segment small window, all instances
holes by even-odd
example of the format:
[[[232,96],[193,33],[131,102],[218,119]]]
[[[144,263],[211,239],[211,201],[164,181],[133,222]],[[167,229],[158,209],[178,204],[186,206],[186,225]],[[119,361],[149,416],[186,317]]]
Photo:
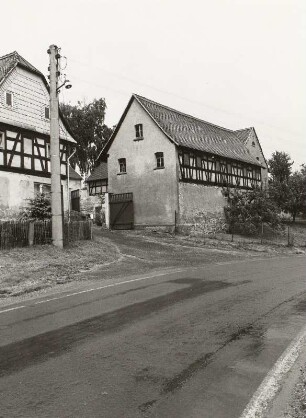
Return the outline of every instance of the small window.
[[[255,147],[255,143],[256,142],[252,141],[252,146]]]
[[[51,146],[48,142],[46,145],[46,156],[47,158],[51,158]]]
[[[257,157],[256,158],[259,162],[259,157]]]
[[[156,168],[164,168],[164,156],[163,152],[157,152],[156,154],[155,152],[156,162]]]
[[[49,107],[46,107],[44,108],[45,112],[45,117],[46,119],[50,119],[50,111]]]
[[[2,132],[0,132],[0,149],[4,149],[5,139],[4,133]]]
[[[119,172],[122,173],[126,173],[126,159],[124,158],[122,158],[118,160],[119,164]]]
[[[137,139],[142,139],[143,137],[143,125],[141,124],[136,124],[135,127],[135,134]]]
[[[6,105],[12,107],[13,103],[13,97],[12,93],[8,92],[6,92]]]
[[[38,183],[34,182],[34,193],[35,195],[42,194],[42,193],[48,196],[51,194],[51,186],[50,184],[42,183]]]

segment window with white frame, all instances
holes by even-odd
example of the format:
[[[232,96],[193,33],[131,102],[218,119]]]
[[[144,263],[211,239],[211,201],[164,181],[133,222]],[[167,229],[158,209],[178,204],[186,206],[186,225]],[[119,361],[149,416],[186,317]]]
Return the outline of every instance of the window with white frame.
[[[156,162],[156,168],[164,168],[164,156],[163,152],[157,152],[156,154],[155,152]]]
[[[126,173],[126,160],[125,158],[121,158],[118,160],[119,164],[119,173]]]
[[[50,195],[51,193],[51,186],[50,184],[34,182],[34,193],[35,195],[42,194],[42,193],[46,195]]]
[[[135,127],[135,133],[136,139],[143,139],[143,125],[141,124],[136,124]]]

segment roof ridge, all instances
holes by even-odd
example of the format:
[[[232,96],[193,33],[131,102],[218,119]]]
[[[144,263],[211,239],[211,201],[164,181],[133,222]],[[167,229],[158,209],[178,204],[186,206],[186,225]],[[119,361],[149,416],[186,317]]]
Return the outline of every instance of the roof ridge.
[[[37,68],[22,56],[16,51],[14,51],[12,52],[0,57],[0,61],[3,60],[11,58],[14,60],[15,64],[27,67],[30,70],[39,74],[43,74]]]
[[[182,112],[178,110],[162,104],[154,101],[143,96],[133,93],[133,96],[137,98],[144,99],[150,102],[167,109],[175,112],[181,115],[186,116],[193,119],[207,124],[214,127],[233,133],[237,132],[236,131],[226,128],[223,127],[204,120],[189,114]]]
[[[17,51],[14,51],[12,52],[2,56],[0,56],[0,60],[3,59],[7,58],[12,55],[18,54],[19,55]]]
[[[233,133],[240,132],[249,130],[254,129],[254,127],[250,127],[248,128],[239,129],[232,132],[235,132]]]

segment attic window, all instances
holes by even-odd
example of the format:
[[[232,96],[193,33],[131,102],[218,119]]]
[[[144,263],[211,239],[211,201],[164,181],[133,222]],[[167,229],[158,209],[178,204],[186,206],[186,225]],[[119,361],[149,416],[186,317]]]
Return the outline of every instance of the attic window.
[[[255,147],[255,143],[256,142],[252,141],[252,146]]]
[[[257,157],[256,158],[259,162],[259,157]]]
[[[45,107],[44,109],[45,117],[46,119],[50,119],[50,111],[49,107]]]
[[[143,139],[143,125],[141,124],[136,124],[135,127],[135,135],[136,139]]]
[[[13,97],[12,93],[8,92],[7,91],[5,96],[6,104],[6,105],[12,107],[13,103]]]

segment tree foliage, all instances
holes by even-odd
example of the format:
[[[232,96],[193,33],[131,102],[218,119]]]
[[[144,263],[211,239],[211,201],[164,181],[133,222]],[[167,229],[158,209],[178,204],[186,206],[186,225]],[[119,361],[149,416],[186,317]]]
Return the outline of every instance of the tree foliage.
[[[51,204],[50,197],[43,193],[41,193],[36,195],[34,199],[29,199],[29,201],[28,205],[21,214],[21,218],[23,219],[36,220],[47,220],[51,218]]]
[[[292,166],[294,162],[291,161],[291,158],[287,153],[279,151],[275,151],[272,155],[272,156],[268,161],[269,170],[271,175],[272,181],[281,183],[287,181],[292,171]]]
[[[87,104],[79,101],[77,105],[65,104],[60,104],[61,112],[69,124],[77,142],[76,151],[75,155],[71,159],[71,164],[74,169],[77,163],[81,172],[81,173],[86,175],[93,169],[97,157],[112,133],[113,129],[104,124],[106,108],[106,103],[104,98],[94,99],[92,103]]]
[[[306,169],[305,165],[302,165],[301,170],[292,173],[292,162],[290,157],[287,153],[277,151],[272,154],[271,160],[270,158],[269,165],[271,177],[269,184],[269,193],[271,198],[280,209],[286,213],[290,213],[294,222],[297,215],[301,212],[305,213],[306,185]]]
[[[261,229],[262,223],[268,224],[273,229],[279,228],[280,224],[279,210],[274,202],[269,196],[267,191],[259,188],[254,188],[254,189],[246,191],[238,189],[234,189],[224,190],[224,194],[228,197],[229,204],[225,209],[226,218],[230,228],[230,232],[236,231],[237,232],[251,234],[258,233]]]
[[[300,172],[296,171],[289,177],[288,181],[288,185],[285,203],[285,210],[289,212],[292,216],[294,222],[296,217],[298,213],[303,212],[305,213],[306,201],[306,177]]]

